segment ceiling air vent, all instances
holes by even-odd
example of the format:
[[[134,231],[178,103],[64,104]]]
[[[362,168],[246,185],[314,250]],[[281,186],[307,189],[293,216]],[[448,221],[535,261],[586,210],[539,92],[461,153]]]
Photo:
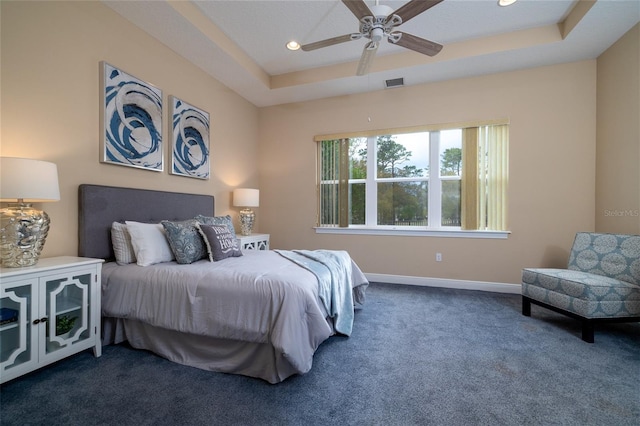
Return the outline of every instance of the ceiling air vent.
[[[402,78],[397,78],[393,79],[385,80],[385,87],[387,88],[391,88],[404,86],[404,79]]]

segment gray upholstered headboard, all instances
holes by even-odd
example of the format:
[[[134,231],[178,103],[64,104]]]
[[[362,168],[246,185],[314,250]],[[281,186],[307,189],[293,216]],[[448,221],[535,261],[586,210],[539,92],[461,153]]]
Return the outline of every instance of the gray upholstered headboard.
[[[83,257],[100,258],[110,261],[114,259],[110,232],[112,222],[128,220],[151,223],[157,223],[163,220],[181,220],[194,218],[198,214],[209,216],[214,216],[214,197],[209,195],[190,194],[160,191],[117,187],[84,184],[79,186],[79,198],[78,255]]]

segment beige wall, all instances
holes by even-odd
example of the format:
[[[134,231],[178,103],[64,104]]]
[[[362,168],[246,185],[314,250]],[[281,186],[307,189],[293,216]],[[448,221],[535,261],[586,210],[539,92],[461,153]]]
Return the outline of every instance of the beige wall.
[[[216,195],[217,213],[238,216],[231,204],[230,190],[239,185],[258,186],[257,160],[258,109],[99,2],[2,2],[1,6],[1,115],[2,119],[0,149],[1,156],[21,156],[55,162],[58,166],[62,201],[40,205],[51,217],[52,225],[43,256],[72,255],[77,254],[77,189],[79,184],[88,183]],[[99,105],[100,99],[99,62],[103,60],[162,89],[165,104],[164,129],[165,147],[169,149],[168,96],[174,95],[210,113],[211,123],[211,179],[203,180],[170,175],[168,171],[168,150],[165,156],[165,171],[161,173],[99,163]]]
[[[606,83],[622,93],[627,86],[615,88],[625,56],[638,52],[637,27],[599,60],[597,77],[595,60],[329,99],[258,109],[98,2],[1,2],[1,156],[24,156],[58,163],[62,201],[40,205],[52,216],[52,228],[44,256],[76,254],[77,212],[77,185],[91,183],[209,194],[216,195],[218,214],[236,213],[230,205],[230,189],[242,184],[261,188],[258,231],[271,233],[274,248],[332,248],[349,250],[361,267],[368,273],[519,283],[522,266],[564,266],[574,233],[601,225],[600,211],[610,205],[615,209],[635,208],[620,204],[639,190],[637,161],[626,170],[635,170],[635,188],[632,173],[624,179],[629,185],[611,201],[603,198],[616,178],[613,153],[623,150],[622,159],[639,160],[638,128],[625,128],[616,121],[619,95],[607,95]],[[507,117],[511,120],[510,236],[505,241],[424,237],[317,235],[313,229],[316,214],[314,134]],[[211,180],[204,181],[99,163],[99,62],[104,60],[162,89],[165,101],[168,95],[175,95],[211,113]],[[598,156],[598,208],[596,203],[596,78],[598,78]],[[621,135],[603,142],[601,135],[604,125]],[[625,100],[629,112],[637,111],[638,97]],[[624,74],[630,85],[637,84],[632,71]],[[629,142],[609,147],[630,133]],[[435,263],[435,252],[443,253],[443,262]]]
[[[261,222],[263,231],[271,233],[273,247],[347,249],[364,271],[370,273],[511,283],[519,283],[522,267],[565,266],[575,232],[594,229],[596,61],[588,61],[382,91],[366,94],[264,108],[260,112],[260,135]],[[313,228],[316,216],[316,148],[313,135],[358,130],[500,118],[510,118],[510,150],[509,227],[512,233],[506,240],[424,237],[368,236],[316,234]],[[435,262],[435,252],[443,253],[443,262]]]
[[[602,232],[640,234],[640,24],[639,23],[597,59],[597,122],[596,205],[595,218],[597,231]]]

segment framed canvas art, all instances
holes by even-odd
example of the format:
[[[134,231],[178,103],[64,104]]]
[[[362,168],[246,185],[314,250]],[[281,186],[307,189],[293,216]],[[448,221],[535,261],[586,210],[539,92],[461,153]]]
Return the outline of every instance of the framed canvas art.
[[[210,172],[209,149],[210,127],[210,119],[208,113],[174,96],[170,96],[169,101],[171,106],[172,130],[172,137],[171,174],[202,179],[209,179]]]
[[[101,162],[118,165],[133,167],[154,171],[163,171],[162,108],[163,108],[162,93],[160,89],[133,76],[105,62],[101,62],[102,99],[101,104]]]

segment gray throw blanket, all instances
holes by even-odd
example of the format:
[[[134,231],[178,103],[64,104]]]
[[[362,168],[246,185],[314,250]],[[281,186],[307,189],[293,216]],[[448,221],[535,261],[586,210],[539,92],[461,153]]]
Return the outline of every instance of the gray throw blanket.
[[[285,250],[274,250],[279,254],[313,273],[317,277],[319,286],[319,296],[327,312],[334,322],[334,328],[339,333],[349,336],[352,331],[354,316],[354,307],[352,291],[352,261],[347,251],[321,250],[295,250],[291,251]]]

